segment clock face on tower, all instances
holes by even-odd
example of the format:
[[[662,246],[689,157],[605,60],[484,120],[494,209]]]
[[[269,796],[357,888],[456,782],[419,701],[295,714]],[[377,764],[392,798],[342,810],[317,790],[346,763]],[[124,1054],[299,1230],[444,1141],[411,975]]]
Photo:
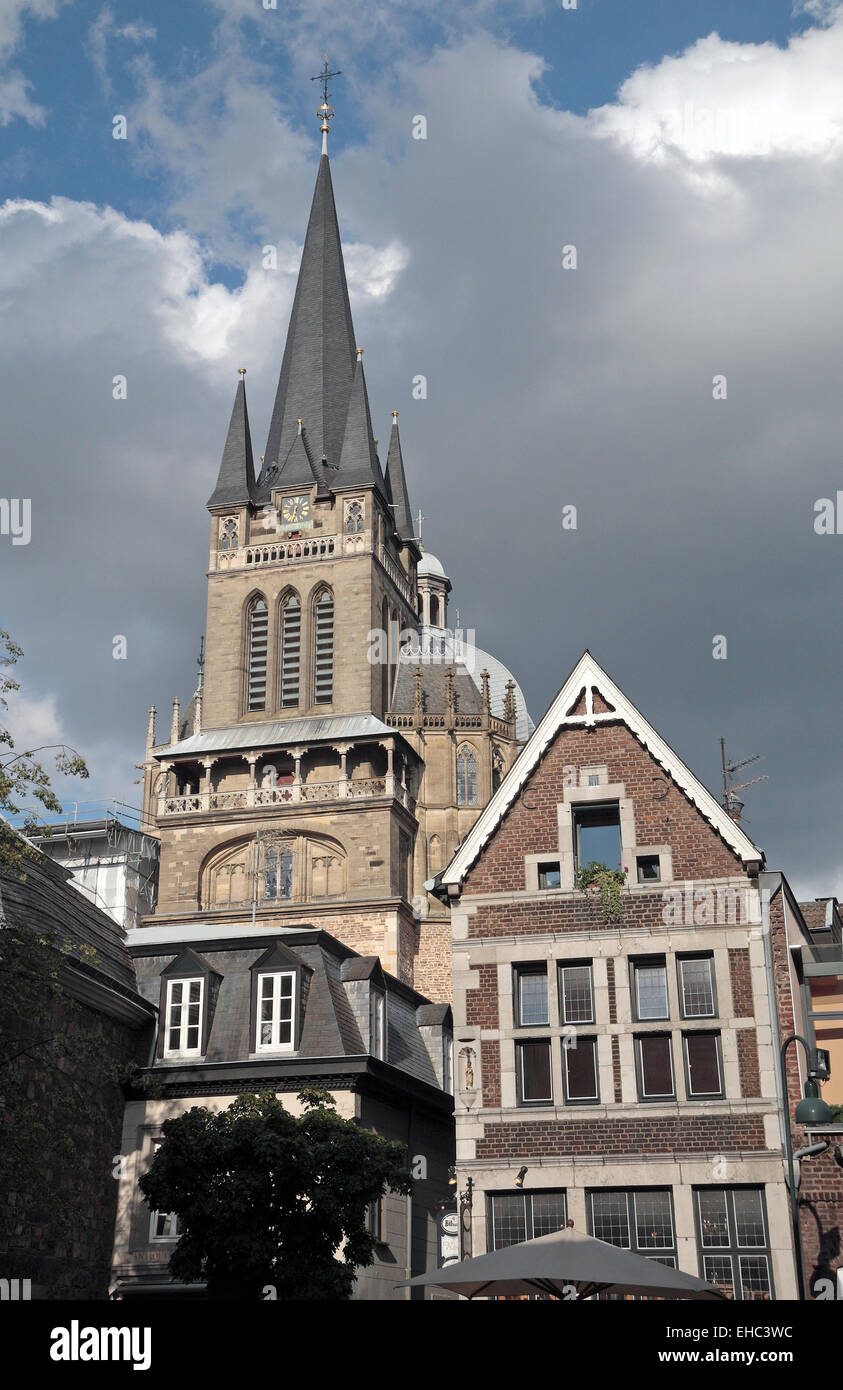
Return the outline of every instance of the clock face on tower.
[[[289,527],[305,525],[309,523],[311,510],[311,500],[309,494],[301,494],[284,497],[281,501],[280,508],[281,525]]]

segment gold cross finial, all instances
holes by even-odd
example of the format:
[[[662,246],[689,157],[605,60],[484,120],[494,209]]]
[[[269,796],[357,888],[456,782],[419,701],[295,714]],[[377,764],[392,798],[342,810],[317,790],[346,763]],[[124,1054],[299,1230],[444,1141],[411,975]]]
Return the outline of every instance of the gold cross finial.
[[[313,76],[310,80],[317,80],[322,82],[323,90],[323,102],[317,110],[317,116],[320,120],[320,129],[323,134],[323,152],[327,152],[327,135],[330,131],[330,122],[334,116],[334,112],[329,103],[328,79],[342,74],[340,70],[331,71],[329,67],[328,56],[326,52],[323,70],[318,74]]]

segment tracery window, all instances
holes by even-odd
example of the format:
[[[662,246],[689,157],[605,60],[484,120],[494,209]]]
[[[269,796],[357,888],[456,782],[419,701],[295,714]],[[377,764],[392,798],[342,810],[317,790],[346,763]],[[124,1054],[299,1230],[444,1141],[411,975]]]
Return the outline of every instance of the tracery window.
[[[345,528],[347,533],[358,533],[363,531],[364,527],[364,514],[362,502],[356,501],[352,501],[347,504],[346,511],[346,526]]]
[[[239,538],[239,529],[237,517],[229,517],[222,520],[220,524],[219,539],[219,546],[220,550],[231,550],[238,548]]]
[[[270,846],[266,851],[264,863],[264,885],[263,896],[265,900],[286,899],[292,897],[293,873],[293,853],[287,845],[279,850]]]
[[[466,745],[458,750],[457,759],[457,806],[477,806],[477,764],[475,756]]]

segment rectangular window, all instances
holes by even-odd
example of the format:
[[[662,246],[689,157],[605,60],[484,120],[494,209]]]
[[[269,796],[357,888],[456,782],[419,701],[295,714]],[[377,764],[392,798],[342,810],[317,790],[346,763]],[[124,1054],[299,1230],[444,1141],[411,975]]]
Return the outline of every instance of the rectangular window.
[[[294,1041],[294,1018],[295,972],[280,972],[261,974],[258,978],[258,1011],[256,1051],[292,1048]]]
[[[714,1017],[716,1012],[713,965],[713,958],[709,956],[678,957],[679,994],[682,1016],[686,1018],[707,1017]]]
[[[178,1216],[174,1213],[165,1213],[153,1211],[151,1215],[149,1240],[153,1242],[174,1241],[179,1239],[180,1234]]]
[[[668,1019],[669,1013],[666,964],[663,957],[654,957],[646,960],[634,962],[632,966],[633,982],[633,999],[636,1018],[640,1021]]]
[[[672,1057],[671,1039],[669,1035],[657,1034],[639,1035],[635,1040],[638,1068],[639,1099],[671,1099],[675,1097],[675,1092]]]
[[[203,996],[203,978],[180,979],[167,981],[167,1010],[164,1055],[201,1055],[201,1031]]]
[[[734,1299],[745,1301],[768,1301],[774,1299],[763,1188],[701,1188],[694,1190],[701,1276]]]
[[[688,1097],[715,1097],[723,1095],[723,1082],[720,1049],[720,1037],[718,1033],[698,1032],[683,1034],[687,1091]]]
[[[385,1059],[386,1045],[386,1000],[383,991],[373,988],[370,992],[370,1009],[369,1014],[370,1036],[369,1044],[371,1055],[382,1060]]]
[[[549,1040],[520,1043],[516,1045],[518,1100],[521,1105],[548,1103],[552,1102],[551,1055]]]
[[[445,1032],[443,1035],[443,1079],[442,1088],[447,1093],[453,1094],[453,1036],[449,1033]]]
[[[563,1024],[594,1023],[593,979],[591,962],[559,966],[559,998],[560,1020]]]
[[[677,1261],[676,1240],[672,1206],[672,1195],[669,1189],[650,1188],[630,1190],[595,1190],[587,1193],[587,1210],[590,1234],[620,1248],[627,1249],[661,1264],[675,1268]],[[600,1294],[600,1300],[624,1299],[630,1295]]]
[[[639,883],[657,882],[661,881],[660,864],[660,855],[640,855],[636,857],[637,879]]]
[[[517,1026],[523,1027],[534,1026],[546,1026],[548,1022],[548,1003],[547,968],[543,965],[518,966],[515,971],[517,1007]]]
[[[149,1241],[154,1242],[175,1241],[180,1237],[180,1232],[178,1216],[174,1213],[151,1211],[150,1216]],[[153,1157],[164,1141],[162,1137],[152,1140]]]
[[[553,889],[558,889],[561,885],[561,876],[560,863],[557,861],[553,862],[540,863],[537,867],[538,873],[538,885],[540,890]]]
[[[500,1249],[564,1229],[567,1221],[566,1194],[561,1190],[489,1194],[489,1213],[488,1228],[491,1235],[491,1250]]]
[[[374,1202],[369,1204],[366,1210],[366,1226],[369,1234],[373,1236],[377,1243],[385,1243],[384,1206],[383,1198],[379,1198]]]
[[[591,863],[600,863],[611,869],[621,868],[621,847],[619,807],[617,803],[601,805],[581,805],[573,807],[574,844],[576,868],[585,868]]]
[[[563,1039],[562,1055],[565,1098],[568,1103],[578,1103],[595,1102],[599,1100],[599,1087],[597,1057],[597,1039],[593,1037],[585,1037],[577,1036],[573,1041],[576,1045],[571,1045],[568,1039]]]

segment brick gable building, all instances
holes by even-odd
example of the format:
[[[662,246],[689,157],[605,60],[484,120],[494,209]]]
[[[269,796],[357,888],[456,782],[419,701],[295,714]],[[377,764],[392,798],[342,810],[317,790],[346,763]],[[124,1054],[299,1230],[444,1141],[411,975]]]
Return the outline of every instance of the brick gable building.
[[[797,907],[783,920],[789,891],[780,876],[765,874],[763,855],[586,652],[448,868],[436,880],[436,890],[452,909],[458,1170],[461,1188],[471,1177],[471,1237],[474,1254],[545,1233],[571,1221],[579,1228],[707,1278],[743,1298],[793,1298],[796,1291],[788,1195],[782,1160],[786,1107],[779,1093],[778,1045],[788,1031],[811,1032],[797,977],[812,940]],[[809,1195],[816,1229],[812,1251],[833,1268],[841,1256],[832,1250],[843,1199],[841,1172],[829,1153],[803,1162],[803,1197]],[[788,1114],[802,1094],[804,1062],[790,1055]]]

